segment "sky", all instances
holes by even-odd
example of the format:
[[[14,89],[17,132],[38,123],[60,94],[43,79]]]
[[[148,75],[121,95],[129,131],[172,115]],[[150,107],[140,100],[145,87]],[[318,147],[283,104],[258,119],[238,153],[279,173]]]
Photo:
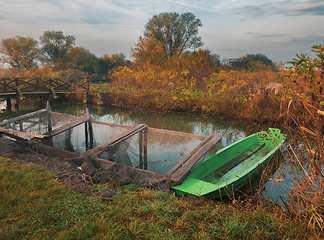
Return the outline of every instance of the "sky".
[[[199,28],[199,34],[204,44],[202,48],[208,49],[215,54],[219,54],[221,59],[230,58],[235,58],[248,54],[262,53],[275,62],[289,61],[296,57],[296,53],[311,54],[310,50],[313,45],[324,44],[324,0],[114,0],[0,0],[0,40],[18,36],[31,37],[37,40],[46,31],[62,31],[64,35],[71,35],[75,37],[77,46],[83,46],[99,57],[108,54],[122,53],[130,60],[130,50],[135,47],[139,37],[143,35],[145,25],[151,17],[163,12],[176,12],[180,14],[187,12],[191,12],[202,21],[203,26]]]

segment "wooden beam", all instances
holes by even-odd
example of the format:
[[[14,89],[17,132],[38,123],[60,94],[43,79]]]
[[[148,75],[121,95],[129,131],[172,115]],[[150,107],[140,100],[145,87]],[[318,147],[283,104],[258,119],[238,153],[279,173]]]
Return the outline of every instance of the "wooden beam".
[[[176,183],[174,184],[181,184],[188,175],[188,174],[199,166],[202,161],[199,162],[203,156],[207,153],[209,155],[213,154],[216,150],[216,144],[220,141],[221,137],[217,135],[210,138],[208,135],[207,139],[208,139],[205,143],[205,144],[200,143],[200,149],[194,153],[193,153],[199,146],[192,151],[185,159],[178,164],[165,175],[169,177]]]
[[[45,135],[37,134],[25,132],[18,131],[16,130],[6,129],[0,128],[0,132],[5,133],[10,133],[20,135],[32,137],[33,137],[42,139],[48,136]]]
[[[145,128],[142,130],[143,134],[143,153],[144,157],[143,155],[144,159],[144,168],[146,171],[148,167],[147,156],[147,144],[148,140],[147,136],[148,134],[148,130],[149,129]]]
[[[145,124],[138,124],[122,133],[116,136],[104,143],[88,151],[82,153],[81,156],[95,157],[99,154],[105,151],[110,147],[111,147],[120,142],[132,136],[147,127]]]
[[[193,139],[198,139],[202,140],[205,139],[205,136],[198,135],[190,133],[186,133],[182,132],[169,130],[153,128],[150,127],[149,130],[151,132],[161,133],[165,134],[169,134],[181,136],[186,137]]]
[[[29,140],[20,137],[16,135],[6,132],[1,132],[1,134],[5,135],[17,140],[18,141],[27,141]]]
[[[19,87],[17,87],[16,90],[17,95],[19,96],[20,100],[25,100],[26,99],[23,95]]]
[[[50,95],[55,99],[59,98],[58,97],[55,92],[52,86],[47,87],[49,88]]]
[[[143,169],[143,132],[142,130],[139,134],[139,165],[140,169]]]
[[[71,121],[68,123],[58,128],[57,128],[50,132],[46,133],[45,137],[52,137],[61,133],[69,129],[77,126],[87,121],[88,121],[88,116],[85,115],[85,116],[79,118]]]
[[[47,119],[48,131],[50,131],[51,133],[52,129],[51,114],[51,110],[49,101],[47,101],[46,109],[47,113]]]
[[[26,118],[34,117],[35,116],[46,113],[46,109],[44,109],[30,113],[7,120],[4,121],[0,123],[0,127],[11,123],[14,122],[25,119]]]
[[[131,126],[126,125],[116,124],[104,122],[93,120],[91,122],[96,124],[107,125],[111,127],[118,127],[127,128],[131,128]]]
[[[97,168],[110,169],[112,169],[117,172],[130,172],[130,170],[133,174],[132,175],[133,177],[153,179],[159,179],[164,180],[162,179],[168,180],[168,178],[164,175],[141,169],[129,166],[103,159],[97,158],[92,158],[91,160]]]
[[[185,164],[192,156],[193,155],[205,145],[207,141],[209,141],[212,137],[213,135],[211,134],[204,138],[204,140],[195,148],[185,157],[179,162],[170,170],[165,174],[169,176],[175,173],[183,164]]]
[[[91,150],[93,147],[93,143],[94,137],[92,124],[91,120],[91,116],[90,112],[88,108],[86,108],[86,115],[88,118],[88,125],[87,123],[89,131],[87,132],[89,132],[90,148]]]

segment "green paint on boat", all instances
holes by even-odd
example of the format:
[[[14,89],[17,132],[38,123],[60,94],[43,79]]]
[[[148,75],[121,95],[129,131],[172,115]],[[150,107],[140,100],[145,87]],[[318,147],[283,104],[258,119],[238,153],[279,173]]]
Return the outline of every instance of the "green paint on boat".
[[[172,187],[172,188],[178,196],[183,196],[196,197],[203,196],[206,198],[217,198],[227,196],[240,188],[248,181],[254,177],[259,169],[262,168],[285,141],[285,136],[281,133],[279,129],[269,128],[268,132],[264,131],[258,132],[232,144],[223,148],[214,154],[205,159],[184,181],[181,185]]]

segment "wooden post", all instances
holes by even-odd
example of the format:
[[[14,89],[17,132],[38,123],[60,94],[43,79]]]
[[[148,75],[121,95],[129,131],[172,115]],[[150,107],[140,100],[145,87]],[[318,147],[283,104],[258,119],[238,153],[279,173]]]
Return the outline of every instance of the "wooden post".
[[[50,105],[49,101],[47,101],[46,109],[47,125],[47,130],[48,130],[47,132],[51,133],[52,131],[51,113]],[[44,139],[44,144],[51,146],[53,146],[53,138],[51,137]]]
[[[17,99],[21,100],[25,100],[26,99],[23,95],[19,87],[17,87],[16,90]],[[19,99],[18,97],[19,95]]]
[[[108,152],[109,159],[108,160],[113,162],[114,160],[113,156],[114,152],[114,147],[108,147],[106,151]]]
[[[12,128],[13,130],[17,130],[16,127],[16,121],[13,121],[12,124]]]
[[[85,124],[85,139],[86,151],[89,150],[88,135],[88,121],[87,121],[83,124]]]
[[[51,132],[52,130],[51,116],[51,112],[50,105],[49,101],[47,101],[46,112],[47,110],[47,119],[48,131]]]
[[[58,97],[55,92],[52,86],[50,86],[49,89],[50,95],[55,99],[59,98]]]
[[[73,151],[73,146],[71,142],[72,127],[69,124],[69,127],[67,131],[66,132],[67,134],[65,140],[65,149],[63,150]]]
[[[39,86],[39,78],[36,78],[36,85],[34,91],[36,91],[38,86]]]
[[[16,100],[14,105],[15,107],[15,111],[18,110],[19,110],[19,98],[14,99]]]
[[[145,129],[144,127],[143,133],[144,137],[143,135],[143,142],[144,158],[144,169],[147,170],[147,164],[148,166],[147,159],[147,141],[148,127],[146,127]]]
[[[90,144],[90,149],[94,148],[93,147],[93,131],[91,119],[91,117],[88,107],[86,110],[86,114],[88,117],[89,118],[88,123],[89,134]]]
[[[87,87],[84,98],[83,103],[88,104],[90,102],[89,98],[89,94],[90,84],[88,80],[87,82]]]
[[[7,111],[11,111],[12,110],[11,105],[11,98],[9,97],[7,97],[7,105],[6,109]]]
[[[23,127],[22,120],[20,120],[19,122],[18,120],[19,126],[20,131],[23,131]]]
[[[4,92],[7,92],[7,88],[6,79],[3,79],[4,85]]]
[[[139,132],[139,168],[142,169],[143,169],[143,131],[145,130],[143,130]]]

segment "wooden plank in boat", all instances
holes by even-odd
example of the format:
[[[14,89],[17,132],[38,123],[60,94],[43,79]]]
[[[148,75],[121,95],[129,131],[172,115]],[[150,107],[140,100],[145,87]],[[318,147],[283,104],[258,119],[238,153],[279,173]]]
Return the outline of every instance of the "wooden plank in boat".
[[[215,150],[216,152],[216,144],[220,141],[221,137],[222,136],[215,135],[217,136],[214,136],[206,142],[206,144],[188,158],[188,159],[185,163],[180,165],[180,166],[176,171],[172,172],[168,175],[176,184],[181,184],[191,171],[193,171],[193,168],[197,168],[200,164],[199,161],[205,154],[206,156],[206,152],[210,155],[214,153]]]

